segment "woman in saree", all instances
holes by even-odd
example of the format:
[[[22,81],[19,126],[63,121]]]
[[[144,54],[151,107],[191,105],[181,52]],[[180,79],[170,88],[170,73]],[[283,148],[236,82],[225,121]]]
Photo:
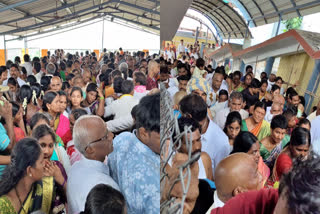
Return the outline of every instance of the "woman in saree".
[[[270,169],[272,171],[274,164],[274,163],[278,156],[284,148],[286,145],[286,140],[283,140],[286,134],[287,130],[287,126],[288,124],[286,118],[282,115],[277,115],[275,116],[274,116],[271,122],[271,134],[265,138],[261,140],[260,147],[260,153],[263,159],[266,164]]]
[[[94,83],[89,83],[86,89],[86,95],[87,93],[86,99],[85,99],[81,102],[81,106],[87,110],[87,112],[88,112],[94,115],[100,116],[100,117],[104,115],[105,108],[104,110],[105,101],[103,93],[101,89],[97,87],[98,86]]]
[[[264,119],[266,112],[266,105],[258,100],[254,106],[254,108],[252,116],[242,121],[241,131],[248,131],[258,138],[259,142],[260,141],[264,138],[270,135],[270,124],[266,121]]]
[[[228,114],[226,121],[225,126],[223,130],[228,137],[229,138],[230,150],[231,151],[233,150],[233,146],[235,138],[237,137],[240,132],[241,125],[241,121],[242,121],[240,113],[236,111],[233,111]]]
[[[258,170],[262,176],[263,178],[263,183],[266,184],[266,182],[270,175],[270,170],[267,165],[265,165],[259,151],[260,151],[260,144],[256,136],[254,136],[251,132],[243,131],[245,132],[240,132],[238,136],[234,139],[233,149],[231,153],[232,154],[236,153],[241,152],[247,153],[253,157],[258,166]]]
[[[279,186],[277,184],[280,180],[282,175],[287,172],[291,170],[293,162],[295,159],[299,159],[304,160],[308,157],[310,149],[311,141],[310,131],[304,128],[298,127],[293,130],[290,140],[289,144],[280,154],[276,160],[275,165],[273,169],[272,182],[275,183],[275,187]]]
[[[56,134],[55,135],[55,139],[53,152],[50,159],[52,161],[59,161],[63,166],[68,175],[68,173],[71,168],[71,164],[65,148],[64,149],[64,145],[60,137]],[[32,117],[30,123],[30,127],[32,131],[33,132],[38,126],[42,125],[46,125],[50,126],[50,122],[52,119],[52,118],[49,114],[45,113],[40,113],[38,112]],[[53,128],[52,126],[51,129]]]
[[[48,113],[53,117],[54,123],[54,130],[57,135],[60,136],[65,146],[72,138],[72,135],[70,131],[70,128],[69,119],[62,114],[60,112],[60,101],[58,93],[51,91],[49,91],[44,95],[42,108],[43,112],[47,112]]]
[[[37,106],[36,99],[36,92],[28,85],[23,85],[20,89],[18,95],[18,99],[22,105],[23,113],[24,118],[23,118],[26,123],[26,129],[29,124],[31,118],[34,114],[40,110],[41,109]]]
[[[60,214],[64,213],[65,209],[66,199],[66,189],[67,175],[65,170],[62,164],[58,161],[50,161],[53,153],[55,141],[55,134],[52,130],[48,125],[44,124],[37,127],[33,131],[32,135],[38,142],[40,146],[43,153],[45,165],[44,163],[45,174],[43,175],[53,177],[55,183],[53,191],[55,193],[54,195],[52,207],[52,212],[56,214]]]
[[[47,179],[42,179],[44,174],[44,156],[38,143],[34,138],[24,138],[16,144],[11,154],[11,163],[6,168],[0,181],[0,214],[27,214],[36,211],[41,211],[45,213],[50,213],[52,201],[53,180],[52,176]]]

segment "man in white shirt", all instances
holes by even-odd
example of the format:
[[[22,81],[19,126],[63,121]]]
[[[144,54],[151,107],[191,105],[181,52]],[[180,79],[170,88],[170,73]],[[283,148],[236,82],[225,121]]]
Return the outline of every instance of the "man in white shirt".
[[[126,116],[131,113],[132,108],[139,103],[139,100],[138,100],[133,97],[134,91],[134,86],[132,81],[128,80],[124,80],[121,86],[122,93],[123,95],[118,99],[114,101],[109,105],[105,107],[105,110],[104,117],[108,117],[112,115],[114,115],[114,119],[118,119],[122,117],[122,116]]]
[[[37,81],[40,85],[41,78],[43,74],[41,70],[41,64],[38,62],[34,62],[33,68],[32,70],[33,74],[36,78]]]
[[[268,84],[267,91],[270,92],[272,87],[275,83],[276,75],[275,74],[271,74],[269,75]]]
[[[196,48],[193,48],[191,55],[192,56],[193,56],[196,61],[199,57],[196,51]]]
[[[245,153],[237,153],[229,156],[222,160],[218,165],[215,171],[215,180],[216,190],[214,193],[214,203],[209,209],[206,214],[210,214],[211,210],[219,207],[223,207],[225,203],[233,197],[243,192],[246,192],[252,190],[260,190],[263,186],[263,181],[262,177],[258,171],[258,165],[251,156]]]
[[[26,69],[27,73],[28,76],[33,74],[32,69],[32,65],[30,61],[30,57],[27,53],[26,55],[25,53],[24,58],[25,63],[20,66],[24,67]]]
[[[177,55],[181,54],[179,53],[185,54],[185,47],[183,43],[185,41],[183,40],[184,39],[180,40],[180,44],[178,46],[177,51]]]
[[[180,102],[180,109],[182,116],[192,117],[194,119],[201,125],[201,133],[202,151],[208,153],[211,159],[213,172],[220,161],[224,158],[229,155],[230,147],[228,138],[224,132],[212,121],[208,117],[207,105],[203,98],[195,94],[191,94],[184,97]]]
[[[223,84],[224,78],[224,74],[220,71],[216,71],[213,75],[212,82],[212,86],[213,92],[215,95],[216,99],[216,101],[219,95],[220,90],[224,89],[225,90],[228,92],[229,92],[228,87],[226,84]]]
[[[18,76],[20,76],[20,72],[17,64],[12,64],[10,68],[10,77],[13,77],[18,83],[20,87],[24,85],[25,84],[27,83]],[[3,83],[4,86],[7,86],[8,79],[7,81],[6,79]]]
[[[217,112],[213,120],[221,129],[223,129],[225,125],[226,119],[229,113],[233,111],[238,111],[243,119],[244,119],[248,118],[249,114],[248,112],[243,109],[242,110],[243,102],[243,97],[241,93],[235,91],[231,93],[229,101],[229,107]]]
[[[113,188],[119,190],[119,187],[115,181],[109,176],[109,170],[108,166],[104,164],[105,157],[113,151],[113,136],[112,132],[107,131],[107,128],[103,120],[99,116],[85,115],[80,118],[75,122],[73,130],[73,139],[76,147],[83,156],[83,158],[72,166],[68,177],[67,188],[68,210],[69,213],[77,213],[84,211],[87,195],[94,186],[101,183],[109,185]]]

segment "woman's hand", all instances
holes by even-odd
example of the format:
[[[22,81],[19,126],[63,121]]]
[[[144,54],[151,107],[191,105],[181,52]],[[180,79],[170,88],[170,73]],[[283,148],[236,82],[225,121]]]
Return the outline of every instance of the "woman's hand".
[[[47,176],[53,176],[55,180],[58,184],[63,185],[65,179],[64,178],[59,167],[57,166],[55,162],[49,161],[48,160],[45,164],[44,169],[44,175]]]
[[[0,116],[1,116],[6,119],[4,120],[8,120],[12,119],[12,104],[6,100],[2,98],[0,98],[0,99],[2,103],[0,105]]]

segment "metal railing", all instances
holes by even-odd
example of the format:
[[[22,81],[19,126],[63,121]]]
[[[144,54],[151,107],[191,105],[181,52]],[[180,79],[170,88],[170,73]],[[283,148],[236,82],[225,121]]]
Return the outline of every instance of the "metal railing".
[[[173,108],[172,101],[164,85],[161,83],[160,120],[160,124],[161,128],[160,130],[161,142],[160,146],[161,152],[161,157],[160,164],[161,168],[160,174],[161,196],[166,199],[160,203],[160,214],[168,214],[183,213],[183,209],[186,197],[190,186],[191,178],[191,171],[190,167],[193,163],[199,159],[200,153],[193,155],[191,154],[192,150],[192,134],[191,127],[184,127],[184,131],[180,133],[177,117],[174,116],[173,112]],[[184,136],[186,140],[185,140],[188,151],[188,160],[184,163],[178,167],[179,173],[178,177],[175,179],[168,192],[164,192],[165,185],[169,180],[169,176],[166,168],[172,159],[174,155],[181,146],[181,138]],[[171,193],[175,185],[179,183],[182,187],[183,192],[181,200],[182,201],[176,202],[176,198],[171,197]],[[163,196],[166,193],[167,195],[163,197]]]

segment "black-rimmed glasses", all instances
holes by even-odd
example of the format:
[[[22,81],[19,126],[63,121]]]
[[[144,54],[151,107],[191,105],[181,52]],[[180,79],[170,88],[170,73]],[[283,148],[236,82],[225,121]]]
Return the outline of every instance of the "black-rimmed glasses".
[[[108,138],[108,134],[105,135],[105,136],[97,140],[90,142],[85,148],[85,152],[87,148],[91,145],[98,142],[106,140]]]

